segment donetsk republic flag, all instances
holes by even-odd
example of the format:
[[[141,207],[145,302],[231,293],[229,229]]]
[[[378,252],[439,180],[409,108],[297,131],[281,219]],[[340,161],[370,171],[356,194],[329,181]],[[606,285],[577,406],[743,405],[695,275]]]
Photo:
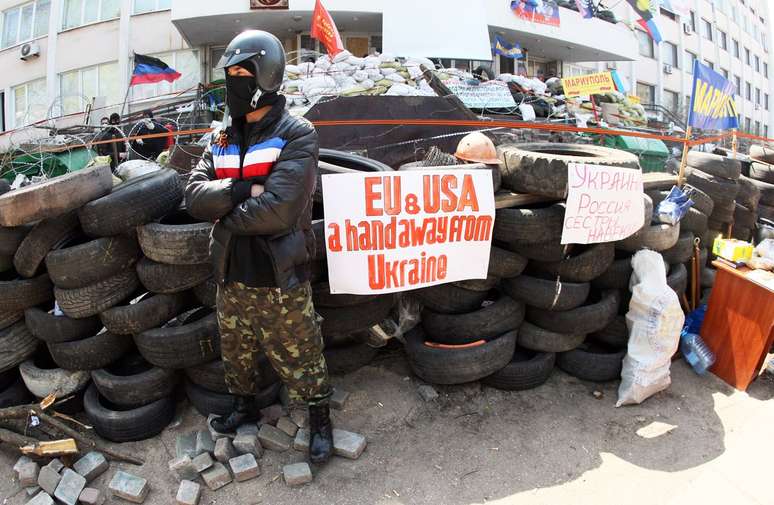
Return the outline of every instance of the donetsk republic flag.
[[[150,83],[155,83],[163,81],[172,82],[181,77],[180,73],[170,67],[160,59],[140,54],[134,54],[134,68],[130,84],[131,85]]]
[[[735,91],[735,86],[721,75],[708,67],[695,60],[693,70],[694,78],[692,96],[689,112],[688,125],[695,128],[713,130],[721,130],[734,129],[739,127],[738,115],[734,99]]]

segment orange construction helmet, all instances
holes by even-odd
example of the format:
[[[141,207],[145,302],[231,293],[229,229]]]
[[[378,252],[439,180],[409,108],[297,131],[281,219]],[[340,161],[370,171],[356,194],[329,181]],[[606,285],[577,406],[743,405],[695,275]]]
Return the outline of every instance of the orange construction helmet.
[[[490,165],[496,165],[500,164],[494,143],[485,135],[480,132],[474,132],[467,135],[461,139],[458,145],[454,156],[459,159],[467,162],[482,163]]]

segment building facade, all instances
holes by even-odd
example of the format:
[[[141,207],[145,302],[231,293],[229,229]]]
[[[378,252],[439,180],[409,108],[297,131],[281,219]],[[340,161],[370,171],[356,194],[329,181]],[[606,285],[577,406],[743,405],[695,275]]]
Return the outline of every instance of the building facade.
[[[771,95],[768,11],[764,0],[690,0],[693,15],[688,19],[664,11],[659,21],[665,41],[657,48],[633,28],[634,14],[624,1],[615,9],[621,22],[613,23],[598,18],[583,19],[577,11],[559,6],[560,27],[537,23],[515,17],[507,0],[392,0],[388,1],[325,0],[348,49],[360,57],[376,50],[402,56],[427,56],[447,66],[472,69],[480,65],[491,66],[495,72],[521,72],[537,77],[564,76],[616,67],[633,91],[646,101],[679,111],[690,91],[690,57],[711,63],[741,84],[740,113],[753,132],[767,133],[772,122]],[[245,28],[269,30],[282,40],[292,60],[322,50],[309,33],[314,0],[26,0],[0,0],[2,15],[0,35],[0,125],[6,132],[43,119],[68,115],[78,116],[91,103],[100,117],[119,110],[126,97],[135,111],[162,98],[192,92],[200,82],[213,82],[224,76],[213,67],[230,39]],[[129,87],[134,52],[159,57],[184,76],[174,83],[145,84]],[[490,42],[496,36],[521,44],[526,56],[521,61],[498,57],[491,61]]]

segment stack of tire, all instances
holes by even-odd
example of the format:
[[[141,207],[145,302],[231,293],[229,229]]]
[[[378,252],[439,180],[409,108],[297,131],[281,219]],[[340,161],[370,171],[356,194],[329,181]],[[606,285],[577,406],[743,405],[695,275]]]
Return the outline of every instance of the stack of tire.
[[[322,333],[325,345],[324,353],[330,373],[338,375],[351,373],[368,364],[375,358],[379,350],[367,343],[369,329],[382,322],[390,316],[397,302],[396,296],[390,294],[384,295],[369,295],[331,294],[328,279],[322,203],[322,187],[319,181],[315,198],[313,230],[316,243],[312,265],[312,279],[313,299],[316,312],[322,317]],[[353,171],[378,172],[393,171],[390,167],[380,162],[362,156],[329,149],[320,149],[321,170],[322,174]]]
[[[518,193],[538,196],[544,202],[496,210],[489,276],[485,281],[458,283],[419,290],[417,294],[425,306],[421,327],[408,336],[406,348],[411,366],[421,378],[434,383],[457,383],[477,380],[496,388],[515,390],[535,387],[546,381],[556,365],[568,373],[584,380],[601,381],[613,380],[619,377],[628,337],[626,326],[619,312],[628,289],[631,253],[610,243],[566,247],[560,244],[564,219],[568,163],[579,162],[639,169],[637,157],[624,152],[593,145],[554,144],[515,144],[499,146],[503,186]],[[639,240],[663,241],[663,250],[672,247],[678,238],[674,231],[653,230]],[[660,237],[667,234],[671,243]],[[650,217],[652,206],[645,212]]]
[[[774,226],[774,149],[765,146],[757,145],[752,145],[749,150],[749,154],[752,161],[749,174],[749,180],[760,192],[758,207],[758,220],[763,225],[770,226]]]

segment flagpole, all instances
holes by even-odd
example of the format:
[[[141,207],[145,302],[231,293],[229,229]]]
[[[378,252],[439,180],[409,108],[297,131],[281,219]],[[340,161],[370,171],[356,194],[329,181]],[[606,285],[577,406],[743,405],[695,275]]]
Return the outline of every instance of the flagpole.
[[[684,179],[684,174],[687,162],[687,155],[690,148],[689,143],[692,131],[692,127],[690,125],[686,127],[685,137],[685,141],[683,147],[683,152],[681,161],[679,169],[678,180],[678,187],[682,187]]]
[[[737,151],[738,147],[737,138],[737,129],[735,128],[733,129],[732,130],[732,147],[733,159],[737,159]]]
[[[123,102],[120,114],[123,122],[123,120],[124,112],[128,98],[131,88],[131,82],[130,84],[127,88]]]

